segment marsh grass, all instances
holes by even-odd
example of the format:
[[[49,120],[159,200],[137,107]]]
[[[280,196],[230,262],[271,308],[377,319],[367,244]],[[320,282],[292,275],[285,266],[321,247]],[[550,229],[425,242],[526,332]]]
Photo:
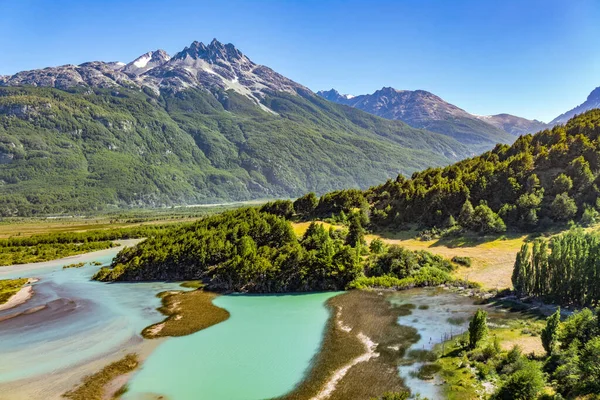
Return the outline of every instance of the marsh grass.
[[[357,337],[357,333],[362,333],[378,344],[376,351],[379,356],[353,366],[339,382],[328,400],[340,400],[367,399],[379,396],[388,391],[402,391],[406,389],[397,371],[397,365],[409,346],[418,340],[418,334],[413,328],[397,325],[398,316],[410,314],[410,307],[394,307],[385,296],[374,291],[350,291],[330,299],[327,303],[331,316],[327,324],[320,352],[314,358],[306,378],[290,393],[282,397],[281,400],[299,400],[313,397],[320,391],[338,369],[348,364],[355,358],[365,353],[364,346]],[[350,332],[345,331],[341,326],[351,328]]]
[[[180,284],[181,287],[193,289],[201,289],[205,287],[206,286],[202,281],[198,280],[195,280],[191,281],[186,281]]]
[[[442,368],[439,364],[428,363],[423,365],[416,371],[411,373],[411,375],[422,380],[432,380],[435,376]]]
[[[136,354],[128,354],[122,359],[108,365],[98,372],[86,377],[81,385],[70,391],[63,394],[63,397],[72,400],[103,400],[105,397],[106,387],[111,381],[120,376],[131,372],[137,368],[140,363]],[[125,389],[121,388],[115,393],[115,397],[124,393]]]
[[[26,284],[28,283],[28,278],[21,278],[19,279],[12,279],[0,280],[0,304],[4,304]]]
[[[75,263],[66,265],[61,268],[65,269],[76,268],[80,268],[84,266],[85,266],[86,263],[82,262],[78,262],[80,263]]]
[[[170,336],[183,336],[191,334],[219,323],[228,319],[231,314],[226,310],[216,306],[212,302],[218,295],[214,293],[197,290],[187,292],[162,292],[158,296],[162,298],[162,306],[158,310],[168,317],[160,323],[151,325],[142,331],[142,336],[149,339],[154,338]]]
[[[444,383],[443,389],[444,397],[450,400],[473,400],[481,398],[478,392],[479,385],[478,380],[475,374],[464,361],[462,356],[463,350],[460,344],[461,338],[466,340],[467,336],[463,335],[458,338],[446,342],[438,346],[445,348],[445,353],[440,357],[436,363],[440,367],[438,372]]]

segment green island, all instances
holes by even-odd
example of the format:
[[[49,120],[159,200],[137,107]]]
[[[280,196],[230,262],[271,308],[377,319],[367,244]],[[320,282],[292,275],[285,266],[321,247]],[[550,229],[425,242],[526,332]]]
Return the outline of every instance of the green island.
[[[145,328],[142,332],[143,337],[149,339],[172,336],[172,337],[188,335],[209,327],[225,320],[229,318],[229,312],[221,308],[214,305],[212,301],[217,295],[217,294],[200,290],[196,290],[188,292],[163,292],[158,295],[162,301],[162,307],[158,309],[168,317],[163,321]]]
[[[87,264],[83,262],[78,262],[80,263],[74,263],[66,265],[65,265],[61,268],[65,269],[76,268],[81,268]]]

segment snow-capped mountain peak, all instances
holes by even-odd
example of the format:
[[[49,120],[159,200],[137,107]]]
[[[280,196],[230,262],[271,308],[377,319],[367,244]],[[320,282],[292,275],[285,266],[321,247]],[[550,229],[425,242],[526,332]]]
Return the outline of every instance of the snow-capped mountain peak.
[[[164,64],[170,60],[170,56],[163,50],[159,50],[148,52],[135,59],[135,60],[126,65],[122,70],[123,72],[137,76],[142,74],[147,71],[151,69]]]

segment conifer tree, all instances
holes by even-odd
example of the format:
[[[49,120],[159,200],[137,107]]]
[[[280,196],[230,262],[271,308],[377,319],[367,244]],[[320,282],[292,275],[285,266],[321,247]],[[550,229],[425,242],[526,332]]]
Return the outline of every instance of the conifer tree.
[[[462,207],[459,215],[458,222],[463,228],[470,229],[471,225],[472,218],[474,211],[474,209],[470,201],[467,199],[464,203]]]

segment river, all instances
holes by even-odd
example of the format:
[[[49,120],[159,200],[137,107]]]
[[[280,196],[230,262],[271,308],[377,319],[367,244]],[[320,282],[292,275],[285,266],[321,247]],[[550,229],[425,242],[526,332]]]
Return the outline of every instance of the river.
[[[328,316],[325,302],[338,293],[318,293],[294,295],[230,295],[217,297],[214,304],[228,310],[232,317],[215,326],[188,336],[163,340],[143,340],[139,334],[143,328],[164,318],[155,310],[160,304],[157,293],[166,290],[182,289],[175,283],[153,283],[109,284],[90,281],[91,277],[99,267],[88,264],[82,268],[61,268],[68,263],[95,261],[107,265],[120,248],[116,248],[50,262],[0,268],[0,278],[33,277],[41,279],[34,286],[35,295],[26,303],[12,309],[0,312],[0,318],[35,308],[40,310],[0,322],[0,399],[58,398],[86,375],[131,351],[145,351],[150,355],[131,379],[125,399],[143,399],[164,395],[173,400],[201,399],[220,400],[254,400],[278,397],[288,392],[302,380],[320,346]],[[422,338],[410,348],[430,350],[446,334],[464,332],[468,319],[475,309],[471,300],[445,291],[421,289],[390,294],[391,303],[415,305],[411,315],[400,317],[397,323],[414,327]],[[399,367],[398,372],[412,390],[433,399],[441,398],[437,382],[423,382],[411,376],[421,364],[417,363],[410,366]]]

